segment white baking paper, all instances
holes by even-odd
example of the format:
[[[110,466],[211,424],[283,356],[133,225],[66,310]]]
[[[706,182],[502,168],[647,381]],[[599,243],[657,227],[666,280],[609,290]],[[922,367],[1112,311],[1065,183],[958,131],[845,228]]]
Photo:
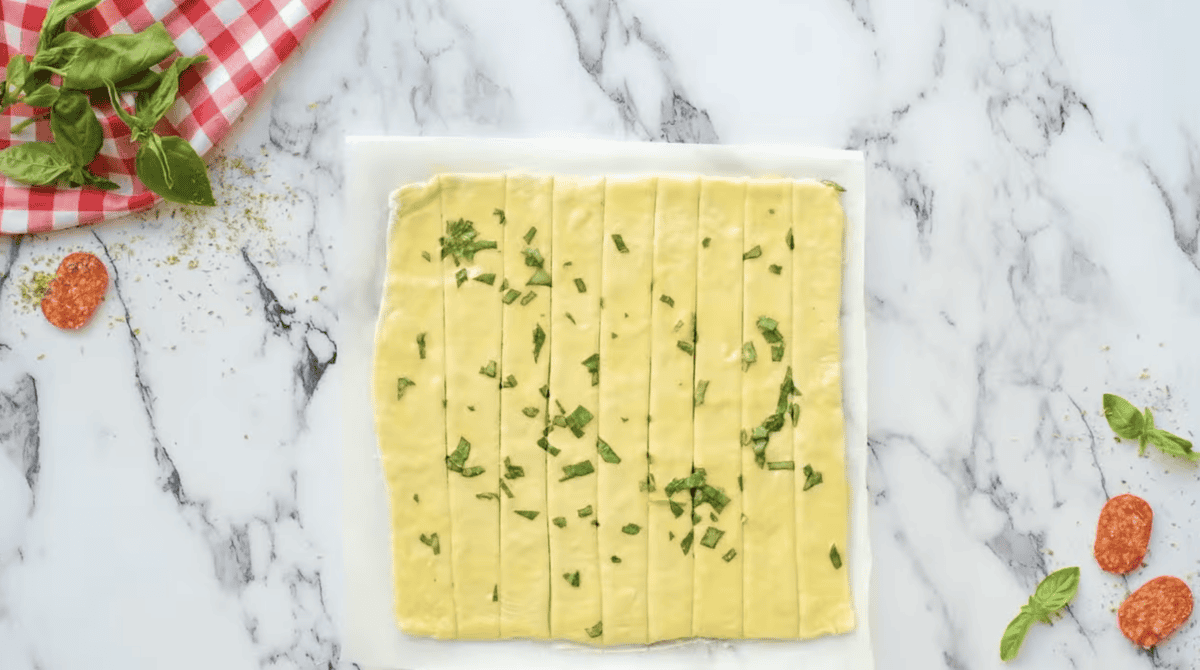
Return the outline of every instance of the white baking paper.
[[[647,668],[652,670],[710,668],[772,668],[870,670],[874,667],[870,630],[871,557],[867,515],[869,508],[865,481],[867,396],[864,292],[865,174],[862,153],[782,145],[734,146],[621,142],[563,138],[529,140],[350,137],[347,141],[345,188],[348,208],[336,271],[340,281],[339,365],[343,376],[343,415],[344,551],[347,583],[343,659],[365,670],[455,669],[528,670],[543,668]],[[511,641],[441,641],[407,636],[399,631],[393,617],[389,509],[373,423],[370,377],[374,332],[382,295],[390,193],[403,184],[426,180],[440,172],[497,172],[518,171],[551,174],[696,174],[731,177],[780,177],[830,179],[843,185],[847,224],[843,306],[844,391],[847,428],[847,466],[852,492],[849,567],[858,626],[849,634],[804,641],[733,641],[694,640],[630,649],[598,649],[557,642]]]

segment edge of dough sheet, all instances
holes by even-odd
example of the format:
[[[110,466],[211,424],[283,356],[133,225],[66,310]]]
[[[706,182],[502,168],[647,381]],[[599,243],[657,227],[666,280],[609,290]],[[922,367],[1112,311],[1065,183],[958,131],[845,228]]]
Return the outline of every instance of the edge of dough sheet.
[[[862,153],[787,145],[699,145],[627,142],[573,138],[507,139],[348,137],[346,145],[346,232],[339,241],[335,272],[338,282],[341,404],[342,413],[343,557],[346,582],[342,636],[344,659],[366,670],[510,668],[514,670],[571,664],[572,668],[639,668],[660,669],[790,667],[867,670],[874,668],[870,587],[873,579],[866,482],[867,373],[864,294],[865,218],[865,168]],[[857,626],[849,633],[810,640],[770,641],[685,640],[634,647],[593,648],[571,643],[518,640],[486,641],[442,641],[401,634],[394,621],[389,510],[374,428],[370,389],[374,337],[382,294],[391,194],[404,184],[426,181],[440,172],[486,173],[507,171],[540,174],[710,175],[732,177],[774,176],[836,181],[848,190],[841,196],[847,219],[842,307],[843,374],[847,440],[846,467],[852,489],[849,568]]]

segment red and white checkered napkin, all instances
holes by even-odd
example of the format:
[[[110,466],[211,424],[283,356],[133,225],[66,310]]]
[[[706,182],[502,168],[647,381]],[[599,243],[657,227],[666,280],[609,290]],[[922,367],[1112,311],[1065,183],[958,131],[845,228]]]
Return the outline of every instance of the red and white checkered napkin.
[[[69,21],[66,28],[92,36],[140,31],[156,21],[162,21],[182,55],[206,54],[210,60],[187,70],[180,79],[180,97],[156,129],[162,134],[176,134],[187,139],[202,156],[226,135],[235,119],[259,96],[265,84],[331,4],[333,0],[104,0],[95,8]],[[150,207],[161,199],[137,180],[134,159],[136,152],[129,130],[108,104],[97,105],[106,139],[90,169],[120,185],[114,192],[93,188],[31,187],[0,176],[0,234],[40,232],[98,222]],[[0,26],[4,27],[1,69],[15,52],[33,55],[50,0],[0,0]],[[19,104],[0,115],[0,148],[33,140],[50,141],[49,120],[40,120],[14,136],[10,130],[26,118],[45,112]],[[126,108],[132,107],[133,95],[127,93]]]

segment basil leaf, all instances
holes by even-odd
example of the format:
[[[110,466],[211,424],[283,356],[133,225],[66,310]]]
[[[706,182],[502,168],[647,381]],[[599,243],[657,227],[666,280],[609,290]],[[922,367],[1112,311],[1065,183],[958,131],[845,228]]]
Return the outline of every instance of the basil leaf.
[[[585,518],[593,514],[593,509],[591,505],[578,509],[577,513],[580,518]]]
[[[630,523],[622,527],[621,531],[626,534],[631,535],[636,535],[640,532],[641,528],[638,524]]]
[[[835,570],[842,568],[842,559],[837,549],[836,545],[832,545],[829,554],[831,563]]]
[[[5,88],[3,92],[2,103],[6,106],[16,101],[17,97],[24,89],[30,69],[30,65],[23,54],[16,53],[12,56],[7,66],[5,77]]]
[[[1080,569],[1076,567],[1068,567],[1055,571],[1042,580],[1035,591],[1033,598],[1036,602],[1051,612],[1059,610],[1070,602],[1077,592],[1080,578]]]
[[[592,628],[585,629],[586,634],[591,638],[596,638],[601,636],[603,631],[603,626],[602,621],[596,623]]]
[[[139,179],[150,189],[167,200],[184,204],[212,206],[216,205],[204,162],[189,143],[180,137],[152,135],[158,141],[148,141],[139,148],[135,163]]]
[[[32,185],[48,185],[53,183],[71,169],[69,162],[56,145],[42,142],[29,142],[9,147],[0,152],[0,173],[16,181]]]
[[[1149,443],[1153,444],[1164,453],[1169,455],[1183,457],[1193,461],[1200,460],[1200,453],[1194,452],[1192,442],[1160,429],[1153,429],[1146,432]]]
[[[539,324],[536,324],[533,334],[533,354],[534,362],[537,362],[541,351],[546,341],[546,333]]]
[[[91,9],[99,4],[99,0],[53,0],[48,9],[39,36],[37,50],[41,51],[50,46],[50,42],[61,33],[67,19],[74,15]]]
[[[82,180],[82,185],[92,186],[98,188],[106,190],[119,189],[119,185],[112,181],[95,175],[85,168],[79,170]]]
[[[56,100],[50,114],[50,123],[56,145],[67,160],[74,166],[83,167],[90,163],[96,156],[103,142],[103,131],[86,94],[78,91],[65,91]]]
[[[521,516],[530,520],[534,520],[539,515],[539,511],[527,510],[514,510],[516,514]]]
[[[566,517],[555,517],[552,521],[557,527],[561,528],[565,528],[567,524]]]
[[[136,106],[136,116],[150,127],[154,126],[166,113],[176,100],[179,86],[179,77],[185,69],[193,65],[207,61],[207,56],[200,55],[193,57],[178,57],[162,73],[158,85],[151,90],[144,91],[138,95]]]
[[[108,35],[104,37],[90,39],[75,51],[63,66],[63,88],[86,90],[102,87],[105,81],[115,82],[127,79],[160,62],[175,52],[175,47],[162,22],[157,22],[137,33]]]
[[[710,525],[707,529],[703,537],[700,541],[700,545],[711,549],[715,548],[725,533],[725,531],[720,530]]]
[[[1104,414],[1111,428],[1119,437],[1132,440],[1139,439],[1142,435],[1145,421],[1141,413],[1129,402],[1115,395],[1109,394],[1103,394],[1103,401]]]
[[[581,572],[577,571],[573,573],[563,573],[563,578],[572,586],[577,588],[580,584],[580,573]]]
[[[694,539],[694,530],[690,530],[688,534],[685,536],[681,542],[681,548],[684,555],[688,554],[692,546]]]
[[[1000,658],[1004,661],[1009,661],[1016,657],[1028,631],[1034,622],[1034,618],[1025,612],[1021,612],[1011,621],[1005,630],[1001,640],[1000,649]]]
[[[564,476],[559,480],[560,482],[590,474],[595,471],[593,464],[586,460],[572,465],[562,466]]]
[[[59,88],[48,83],[44,83],[31,92],[27,93],[22,102],[32,107],[50,107],[54,105],[62,93]]]
[[[597,450],[602,460],[608,463],[615,464],[619,464],[621,461],[620,457],[613,451],[610,445],[600,438],[597,438]]]

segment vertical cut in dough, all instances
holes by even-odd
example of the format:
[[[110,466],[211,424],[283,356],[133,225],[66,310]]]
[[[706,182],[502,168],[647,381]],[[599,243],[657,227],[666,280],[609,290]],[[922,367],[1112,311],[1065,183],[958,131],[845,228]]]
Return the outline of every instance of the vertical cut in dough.
[[[754,345],[757,358],[743,374],[742,427],[750,433],[778,411],[781,387],[791,366],[790,349],[797,345],[792,335],[791,254],[786,241],[791,222],[792,195],[790,180],[756,179],[747,181],[745,235],[743,341]],[[798,633],[798,605],[796,553],[795,479],[793,471],[770,466],[793,461],[793,426],[787,416],[777,432],[771,433],[765,449],[765,464],[756,463],[753,445],[743,451],[744,568],[743,625],[746,638],[795,638]],[[774,320],[785,347],[780,361],[772,361],[772,344],[760,328],[761,316]]]
[[[603,286],[593,289],[601,292],[599,436],[612,452],[602,452],[598,463],[599,547],[605,645],[648,643],[646,585],[648,511],[646,454],[648,435],[650,331],[654,215],[657,178],[608,178],[604,212],[603,261]],[[614,236],[620,239],[623,251],[618,248]]]
[[[654,231],[654,255],[651,330],[651,377],[648,461],[655,488],[650,494],[649,517],[649,565],[647,583],[650,638],[658,641],[692,636],[692,603],[694,552],[700,549],[699,541],[705,525],[692,526],[692,503],[687,488],[668,498],[665,487],[673,480],[691,476],[693,453],[693,415],[694,333],[696,301],[697,232],[700,192],[698,179],[659,178]],[[671,501],[683,510],[678,517],[672,512]]]
[[[693,632],[697,637],[740,638],[742,634],[743,555],[741,514],[742,497],[738,482],[741,475],[742,459],[740,439],[742,382],[741,378],[743,239],[745,182],[704,178],[701,183],[698,239],[696,381],[694,420],[694,467],[705,470],[707,483],[722,491],[729,499],[714,526],[724,533],[713,550],[701,546],[695,556]],[[714,511],[710,506],[702,506],[702,517]]]
[[[511,374],[517,385],[501,389],[501,465],[499,473],[508,490],[499,493],[501,544],[499,600],[501,636],[544,639],[549,636],[550,575],[546,491],[547,453],[537,446],[546,422],[548,402],[539,389],[548,384],[551,353],[550,287],[522,285],[534,269],[526,264],[525,249],[537,249],[549,264],[551,260],[553,178],[512,175],[507,181],[504,234],[504,276],[510,284],[535,293],[537,297],[524,306],[518,299],[503,307],[502,370],[506,381]],[[504,293],[502,281],[495,281],[494,299],[498,301]],[[533,520],[517,515],[517,511],[539,511]]]
[[[556,177],[553,200],[551,323],[550,413],[555,416],[548,438],[549,445],[562,451],[548,460],[548,515],[566,518],[566,527],[551,526],[549,535],[551,571],[551,636],[602,645],[603,635],[590,636],[602,619],[601,591],[595,510],[598,506],[596,466],[600,465],[596,447],[599,388],[585,362],[599,354],[600,296],[605,178]],[[593,472],[568,478],[565,468],[587,462]],[[575,429],[567,425],[566,416],[578,417],[591,415],[587,423],[573,422]],[[590,290],[580,294],[574,280],[581,279]],[[578,586],[573,586],[566,576],[578,575]]]
[[[499,609],[495,596],[500,578],[499,507],[495,499],[479,498],[479,494],[499,492],[500,460],[500,381],[505,373],[500,368],[502,303],[494,286],[474,279],[491,273],[502,282],[504,230],[495,211],[505,207],[505,180],[504,176],[444,175],[440,178],[442,189],[442,213],[448,227],[460,219],[473,222],[478,241],[496,242],[497,248],[476,251],[473,261],[449,256],[442,259],[446,333],[446,455],[454,454],[463,439],[470,444],[470,453],[463,466],[463,474],[448,472],[453,541],[452,553],[458,636],[465,639],[492,639],[500,636]],[[483,473],[467,477],[468,468],[483,467]],[[460,271],[466,271],[466,280],[459,282]]]
[[[796,231],[794,256],[795,332],[804,334],[793,354],[797,388],[802,392],[800,419],[794,437],[796,470],[798,583],[800,591],[800,638],[848,632],[856,625],[850,597],[848,563],[849,490],[845,473],[845,438],[842,406],[840,328],[842,262],[844,243],[844,215],[836,189],[824,184],[803,181],[793,187],[793,215]],[[807,478],[803,469],[806,464],[821,475],[822,482],[803,490]],[[843,566],[835,569],[830,556],[832,546],[836,546]]]
[[[373,385],[376,426],[384,472],[388,487],[392,524],[393,576],[395,583],[395,615],[400,629],[411,635],[453,638],[457,634],[451,571],[451,530],[445,461],[443,293],[440,262],[423,258],[422,251],[436,260],[442,227],[438,180],[404,187],[392,196],[394,216],[388,234],[388,264],[378,330],[376,334]]]

